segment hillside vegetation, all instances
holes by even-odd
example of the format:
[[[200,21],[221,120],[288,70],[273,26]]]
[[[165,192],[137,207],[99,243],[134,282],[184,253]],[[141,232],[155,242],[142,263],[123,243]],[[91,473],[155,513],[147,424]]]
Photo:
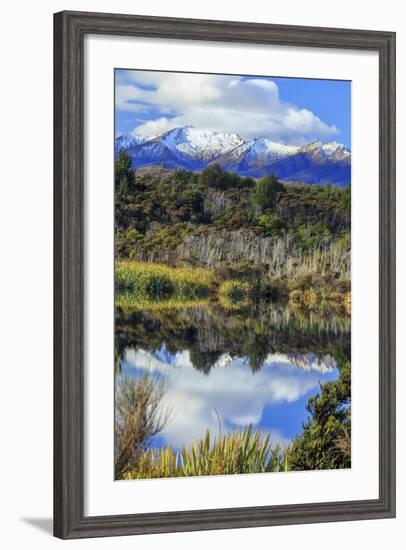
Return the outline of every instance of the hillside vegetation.
[[[349,291],[350,274],[350,230],[351,188],[342,189],[329,186],[282,184],[273,175],[256,180],[225,172],[217,165],[210,166],[201,173],[155,167],[132,170],[130,158],[121,150],[116,163],[116,259],[160,263],[175,267],[198,267],[212,270],[219,280],[236,279],[249,281],[254,287],[258,283],[270,293],[277,292],[285,294],[306,289],[311,286],[327,290]],[[293,300],[298,304],[303,303],[303,298],[296,293]]]

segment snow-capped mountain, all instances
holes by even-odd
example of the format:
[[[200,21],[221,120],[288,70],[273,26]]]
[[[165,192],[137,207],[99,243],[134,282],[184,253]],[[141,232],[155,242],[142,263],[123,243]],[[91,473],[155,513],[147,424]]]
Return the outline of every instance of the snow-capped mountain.
[[[315,371],[324,374],[333,372],[337,365],[335,359],[330,355],[326,355],[321,357],[312,353],[297,354],[269,353],[264,361],[262,366],[268,368],[273,368],[282,366],[287,367],[296,367],[308,372]],[[235,357],[228,353],[223,353],[214,364],[212,368],[224,368],[228,366],[233,362],[237,362],[241,365],[249,366],[250,363],[248,357]]]
[[[300,148],[296,153],[278,161],[268,166],[264,166],[257,172],[257,176],[263,175],[269,170],[280,179],[310,183],[324,184],[329,183],[336,186],[344,187],[350,184],[351,178],[351,153],[345,146],[332,142],[324,144],[321,141],[317,141]]]
[[[158,138],[170,150],[186,160],[193,160],[197,159],[204,163],[210,162],[226,152],[235,148],[244,143],[241,137],[237,134],[222,133],[200,130],[190,126],[180,128],[176,128],[167,132]]]
[[[236,171],[240,173],[245,172],[252,175],[255,170],[270,165],[275,162],[285,158],[296,153],[300,148],[295,146],[274,142],[266,138],[257,138],[247,142],[244,142],[239,146],[219,157],[216,162],[222,166],[225,170]]]
[[[261,177],[268,174],[273,174],[284,180],[323,184],[328,183],[339,186],[347,186],[351,179],[351,152],[343,145],[336,142],[323,143],[319,141],[313,142],[301,147],[274,142],[263,137],[245,141],[237,134],[223,133],[197,129],[190,126],[186,126],[173,129],[162,134],[151,138],[133,135],[116,137],[115,149],[117,153],[122,148],[127,150],[132,160],[134,168],[142,166],[161,164],[168,168],[183,168],[191,170],[201,170],[210,164],[217,163],[225,170],[252,177]]]
[[[146,141],[151,138],[143,136],[131,134],[124,134],[116,137],[115,142],[115,149],[116,153],[122,148],[127,149],[132,146],[142,143]]]
[[[127,149],[132,159],[134,167],[163,163],[167,167],[178,167],[196,170],[202,169],[221,155],[244,143],[241,137],[236,134],[220,133],[197,129],[190,126],[173,129],[153,138],[140,140],[125,146],[124,137],[119,146]]]

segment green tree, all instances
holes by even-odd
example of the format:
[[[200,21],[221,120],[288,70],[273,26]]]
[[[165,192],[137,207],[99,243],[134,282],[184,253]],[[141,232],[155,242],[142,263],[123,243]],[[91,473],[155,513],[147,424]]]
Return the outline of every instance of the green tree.
[[[118,156],[115,162],[115,190],[121,197],[126,195],[131,191],[131,187],[134,183],[134,172],[132,168],[132,162],[130,157],[128,153],[125,149],[120,149]]]
[[[241,177],[236,174],[237,173],[224,171],[219,164],[211,164],[202,171],[199,178],[199,184],[204,188],[210,187],[222,190],[248,188],[252,188],[255,184],[253,179],[248,177]]]
[[[226,174],[218,164],[210,165],[202,171],[200,178],[202,184],[206,187],[222,188],[224,184],[224,180]]]
[[[338,380],[324,383],[319,394],[309,400],[306,407],[311,416],[304,425],[302,434],[294,438],[289,454],[289,470],[305,470],[346,468],[351,466],[350,442],[351,438],[351,410],[350,406],[351,394],[351,373],[350,354],[349,350],[342,350],[335,355],[340,365],[340,371]]]
[[[257,182],[255,190],[253,199],[254,205],[259,212],[262,213],[267,209],[272,207],[275,205],[278,194],[285,191],[285,187],[278,180],[274,175],[264,177]]]

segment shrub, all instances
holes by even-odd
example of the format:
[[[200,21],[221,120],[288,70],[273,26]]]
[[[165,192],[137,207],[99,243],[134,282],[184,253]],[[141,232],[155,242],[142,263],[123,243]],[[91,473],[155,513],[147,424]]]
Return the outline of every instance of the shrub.
[[[303,428],[303,433],[294,439],[289,452],[289,467],[293,470],[305,470],[346,468],[351,467],[350,443],[351,439],[351,411],[350,407],[351,393],[351,370],[349,350],[344,350],[339,353],[340,373],[337,381],[324,383],[321,387],[320,393],[309,399],[306,408],[309,413],[309,417]]]
[[[297,234],[299,238],[300,243],[305,249],[309,250],[320,244],[331,236],[330,230],[327,225],[324,221],[320,221],[314,224],[300,225],[297,229]]]
[[[237,188],[252,187],[255,181],[251,178],[246,178],[238,176],[234,173],[224,171],[217,163],[210,165],[203,170],[200,176],[200,184],[204,187],[211,187],[224,190],[232,188]]]
[[[265,235],[270,236],[276,235],[281,235],[287,227],[284,221],[277,215],[262,214],[258,217],[256,221],[256,225]]]
[[[264,177],[257,182],[254,194],[253,200],[254,204],[260,212],[272,207],[275,205],[278,194],[285,191],[285,187],[279,182],[275,176],[272,175]]]

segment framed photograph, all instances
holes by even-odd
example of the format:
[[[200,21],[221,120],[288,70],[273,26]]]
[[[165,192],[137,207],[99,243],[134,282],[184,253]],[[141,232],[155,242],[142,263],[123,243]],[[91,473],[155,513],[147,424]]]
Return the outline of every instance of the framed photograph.
[[[395,34],[387,32],[73,12],[61,12],[54,16],[55,226],[54,534],[61,539],[395,517]]]

